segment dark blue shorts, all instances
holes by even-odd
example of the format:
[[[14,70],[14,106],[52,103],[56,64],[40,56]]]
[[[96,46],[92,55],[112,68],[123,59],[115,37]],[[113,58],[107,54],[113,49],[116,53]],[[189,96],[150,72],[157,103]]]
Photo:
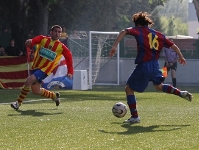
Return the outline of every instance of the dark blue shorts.
[[[168,73],[171,69],[176,71],[177,69],[177,62],[173,63],[173,65],[168,67],[167,68]],[[166,62],[165,61],[164,68],[166,66]]]
[[[42,83],[42,80],[46,78],[47,76],[48,75],[39,69],[34,69],[36,70],[31,70],[31,76],[33,73],[39,83]]]
[[[149,81],[152,81],[154,85],[158,85],[162,83],[164,78],[163,79],[162,72],[160,70],[158,61],[151,61],[149,62],[145,62],[137,65],[133,72],[132,73],[127,81],[127,85],[133,90],[138,92],[142,92],[147,88]]]

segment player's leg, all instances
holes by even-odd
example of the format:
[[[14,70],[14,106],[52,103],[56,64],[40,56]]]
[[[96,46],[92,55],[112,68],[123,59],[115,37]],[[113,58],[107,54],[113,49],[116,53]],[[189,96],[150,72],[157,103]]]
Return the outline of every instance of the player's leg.
[[[28,94],[30,90],[31,84],[34,84],[32,83],[36,82],[36,77],[33,75],[32,75],[28,77],[25,82],[23,88],[22,88],[20,93],[17,99],[17,101],[11,104],[11,107],[15,109],[16,110],[18,110],[24,100]]]
[[[158,70],[157,71],[153,78],[151,79],[156,90],[166,92],[164,93],[173,94],[179,96],[189,101],[192,101],[192,94],[187,91],[181,91],[180,89],[176,88],[169,84],[163,84],[163,79],[162,72]]]
[[[175,76],[176,72],[175,70],[171,69],[171,73],[172,81],[173,86],[176,87],[176,74]]]
[[[173,94],[181,97],[189,101],[192,101],[192,94],[187,91],[181,91],[180,89],[176,88],[169,84],[165,84],[161,83],[162,84],[156,85],[154,84],[155,89],[159,91],[162,91],[169,94]]]
[[[127,101],[127,102],[131,115],[131,117],[123,122],[126,123],[138,123],[140,122],[140,118],[138,117],[138,113],[136,103],[136,98],[134,94],[134,91],[131,89],[130,88],[128,84],[125,88],[126,95]]]
[[[47,76],[46,74],[39,70],[39,71],[36,72],[38,73],[35,73],[37,77],[37,82],[31,85],[32,93],[36,95],[40,95],[47,98],[51,98],[56,104],[56,106],[59,106],[60,102],[59,96],[60,98],[60,93],[56,92],[57,93],[53,92],[52,92],[43,88],[41,88],[41,86],[42,80],[46,78]]]
[[[139,65],[138,65],[131,75],[127,81],[127,86],[126,84],[125,90],[126,94],[127,102],[131,115],[131,117],[123,122],[130,123],[139,123],[140,121],[140,117],[138,115],[137,104],[136,100],[136,96],[134,95],[134,91],[141,92],[143,92],[146,88],[148,84],[148,81],[145,75],[142,71],[143,70],[145,70]]]
[[[171,66],[171,74],[173,86],[176,87],[176,74],[177,66],[177,62],[175,63]]]
[[[54,93],[56,92],[52,92],[43,88],[41,88],[41,84],[40,83],[36,83],[38,84],[32,85],[32,90],[33,94],[37,95],[41,95],[43,97],[50,98],[55,102],[56,106],[59,106],[60,102],[59,96],[60,98],[60,93],[58,92]]]
[[[26,97],[30,90],[30,86],[31,87],[33,94],[37,95],[41,95],[48,98],[52,98],[53,101],[55,101],[57,107],[60,103],[60,99],[59,101],[60,94],[58,93],[51,92],[47,91],[45,93],[45,91],[41,89],[41,84],[42,80],[46,78],[48,76],[45,73],[38,69],[36,70],[34,70],[30,73],[32,73],[31,77],[30,75],[25,82],[24,86],[21,91],[20,95],[18,97],[17,101],[11,104],[11,107],[17,110],[18,110],[21,105],[23,101]]]

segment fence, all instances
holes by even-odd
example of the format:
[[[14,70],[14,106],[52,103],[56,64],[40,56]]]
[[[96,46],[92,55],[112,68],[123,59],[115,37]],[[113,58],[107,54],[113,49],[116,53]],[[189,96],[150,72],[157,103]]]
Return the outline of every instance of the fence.
[[[185,66],[178,65],[177,74],[176,72],[177,80],[177,85],[199,85],[199,39],[174,39],[174,41],[179,47],[187,60],[187,65]],[[22,86],[25,80],[28,76],[28,67],[27,58],[24,56],[15,57],[9,56],[0,57],[0,88],[18,88]],[[132,38],[128,39],[124,39],[120,44],[120,56],[119,63],[120,61],[119,78],[119,85],[125,84],[125,83],[129,75],[135,66],[134,61],[136,54],[136,47],[135,40]],[[75,43],[71,42],[69,43],[69,47],[74,55],[74,66],[78,69],[86,69],[88,61],[88,55],[89,51],[88,44],[88,39],[81,39],[81,42],[75,39]],[[98,79],[104,82],[111,79],[110,73],[115,72],[111,66],[106,68],[106,72],[100,75]],[[171,79],[170,74],[165,81],[167,83],[171,83]],[[163,67],[164,61],[162,57],[159,62],[161,67]],[[117,60],[112,59],[109,63],[115,64]],[[131,49],[132,53],[130,55],[129,52]],[[84,66],[81,68],[81,63]]]

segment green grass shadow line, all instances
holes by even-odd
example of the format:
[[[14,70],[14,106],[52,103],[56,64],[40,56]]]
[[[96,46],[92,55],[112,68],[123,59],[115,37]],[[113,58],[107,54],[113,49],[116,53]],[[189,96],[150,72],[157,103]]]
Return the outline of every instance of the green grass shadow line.
[[[97,130],[103,133],[114,134],[124,135],[137,134],[149,132],[166,132],[170,131],[179,130],[185,127],[188,127],[192,125],[160,125],[144,126],[140,126],[136,124],[122,124],[121,127],[125,128],[128,130],[121,132],[111,132],[103,130]],[[120,124],[118,123],[112,123],[115,124]]]
[[[57,115],[64,114],[60,112],[56,113],[49,113],[41,112],[34,110],[24,110],[26,111],[22,110],[17,110],[18,114],[8,114],[8,116],[20,116],[18,115],[28,116],[39,117],[49,115]]]

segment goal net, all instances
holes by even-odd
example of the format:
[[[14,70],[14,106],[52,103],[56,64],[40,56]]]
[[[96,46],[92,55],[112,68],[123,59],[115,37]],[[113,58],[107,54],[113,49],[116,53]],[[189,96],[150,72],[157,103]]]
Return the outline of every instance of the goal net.
[[[119,85],[119,46],[118,44],[117,52],[115,56],[110,58],[108,55],[113,44],[119,33],[120,32],[106,32],[94,31],[90,31],[89,34],[89,82],[91,85],[91,89],[92,87],[92,85]]]
[[[74,69],[77,70],[87,70],[88,76],[88,88],[91,89],[93,85],[119,85],[119,46],[118,44],[117,52],[114,57],[108,57],[111,48],[116,39],[117,35],[118,37],[119,32],[106,32],[94,31],[90,31],[88,37],[89,38],[73,39],[68,39],[68,46],[71,51],[73,55],[74,65]]]

